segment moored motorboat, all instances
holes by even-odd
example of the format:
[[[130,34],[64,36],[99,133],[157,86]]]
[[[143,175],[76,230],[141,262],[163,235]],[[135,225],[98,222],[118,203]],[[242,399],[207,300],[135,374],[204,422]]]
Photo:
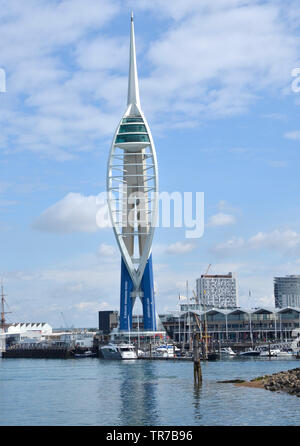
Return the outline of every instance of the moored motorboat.
[[[230,348],[232,347],[228,347],[226,348],[221,348],[220,350],[220,354],[225,356],[236,356],[236,353]]]
[[[273,349],[267,350],[269,349],[260,351],[260,357],[277,357],[278,355],[279,350],[275,349]]]
[[[277,349],[275,350],[276,354],[277,357],[281,357],[292,358],[293,356],[293,351],[291,350],[283,350]]]
[[[130,360],[134,359],[138,359],[138,356],[135,349],[134,345],[125,343],[118,344],[110,343],[108,344],[100,347],[100,350],[101,356],[105,359]]]
[[[246,357],[251,356],[258,356],[260,355],[260,351],[256,350],[250,348],[250,349],[243,352],[240,352],[239,355],[242,356]]]
[[[155,350],[156,353],[164,357],[174,357],[174,352],[176,356],[176,353],[180,351],[180,349],[174,345],[172,344],[165,344],[158,346]]]
[[[91,352],[93,351],[88,350],[82,353],[76,353],[73,355],[77,358],[81,358],[94,357],[96,356],[96,353]]]

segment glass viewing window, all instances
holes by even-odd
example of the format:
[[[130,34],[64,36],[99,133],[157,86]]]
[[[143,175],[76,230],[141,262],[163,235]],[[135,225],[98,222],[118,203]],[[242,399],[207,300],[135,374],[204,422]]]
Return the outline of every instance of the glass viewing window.
[[[150,142],[149,137],[147,134],[127,134],[123,135],[118,135],[116,139],[116,143],[136,142]]]

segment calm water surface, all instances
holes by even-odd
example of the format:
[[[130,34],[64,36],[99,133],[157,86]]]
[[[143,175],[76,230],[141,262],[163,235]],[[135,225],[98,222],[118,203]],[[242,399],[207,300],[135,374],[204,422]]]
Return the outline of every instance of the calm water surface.
[[[0,359],[0,425],[157,425],[300,425],[300,398],[282,393],[275,393],[260,389],[237,387],[232,384],[222,384],[215,381],[229,379],[247,379],[284,370],[300,367],[300,362],[296,360],[247,358],[242,360],[235,358],[202,364],[203,384],[201,390],[195,390],[193,382],[193,362],[151,361],[109,361],[93,358],[64,360],[38,359]]]

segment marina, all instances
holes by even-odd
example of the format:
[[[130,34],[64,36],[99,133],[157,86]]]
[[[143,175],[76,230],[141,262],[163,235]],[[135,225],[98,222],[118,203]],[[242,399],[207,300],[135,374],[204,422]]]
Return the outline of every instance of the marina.
[[[283,393],[219,383],[220,380],[238,379],[247,380],[268,374],[299,367],[299,361],[280,358],[265,359],[257,358],[240,358],[236,357],[202,363],[203,385],[199,388],[194,386],[192,364],[187,361],[166,360],[138,361],[111,361],[97,358],[75,359],[64,360],[60,359],[0,359],[0,388],[1,394],[0,425],[73,425],[84,426],[101,425],[128,426],[143,425],[149,426],[186,425],[300,425],[299,398]]]
[[[166,16],[168,2],[156,2],[154,11],[146,10],[153,23],[141,17],[143,6],[137,7],[137,52],[133,11],[130,16],[130,33],[126,44],[124,27],[121,2],[112,11],[108,1],[92,2],[83,11],[65,1],[56,3],[54,8],[45,0],[45,11],[36,19],[32,9],[14,7],[5,17],[6,48],[4,55],[10,86],[5,106],[2,145],[5,174],[0,186],[1,227],[3,256],[0,297],[0,426],[300,426],[300,285],[296,205],[288,184],[296,157],[292,142],[300,137],[292,121],[275,110],[270,94],[287,91],[286,67],[296,64],[297,46],[289,13],[280,25],[281,10],[262,4],[262,20],[248,21],[259,16],[247,0],[237,13],[233,2],[223,9],[174,5]],[[137,54],[145,64],[141,71],[145,108],[156,135],[152,135],[140,98]],[[267,96],[266,106],[250,109],[265,87]],[[124,75],[126,45],[129,51],[127,102]],[[25,53],[14,50],[23,32]],[[284,167],[274,183],[273,167]],[[11,169],[5,158],[9,154],[13,160]],[[110,149],[102,150],[110,135]],[[274,123],[275,118],[279,134],[273,133]],[[284,158],[277,149],[281,142]],[[13,19],[12,29],[6,24]]]

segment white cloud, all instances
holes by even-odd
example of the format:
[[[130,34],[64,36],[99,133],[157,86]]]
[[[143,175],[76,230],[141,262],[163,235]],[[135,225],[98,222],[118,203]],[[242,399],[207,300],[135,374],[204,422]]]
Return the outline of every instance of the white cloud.
[[[185,254],[191,252],[197,248],[196,244],[189,242],[180,242],[180,241],[173,244],[170,244],[166,249],[166,253],[173,255],[181,254]]]
[[[117,43],[105,36],[101,36],[102,46],[94,44],[99,41],[99,33],[119,10],[118,2],[111,3],[107,0],[86,0],[83,9],[81,0],[46,1],[27,0],[25,5],[19,2],[3,1],[0,13],[1,25],[1,64],[7,72],[7,91],[2,100],[3,108],[0,112],[0,124],[4,130],[1,139],[1,147],[12,149],[11,138],[14,142],[12,150],[30,150],[40,155],[54,158],[59,161],[72,160],[78,151],[91,150],[94,146],[94,141],[111,134],[118,118],[111,109],[107,112],[105,102],[100,104],[94,92],[99,85],[107,84],[106,79],[112,77],[107,73],[98,74],[98,78],[90,78],[88,62],[94,54],[94,60],[101,61],[103,69],[112,70],[112,60],[118,60],[118,57],[108,57],[107,50]],[[76,81],[80,75],[82,83]],[[106,85],[106,95],[110,94]],[[85,49],[85,60],[82,53]]]
[[[278,231],[280,230],[274,230],[273,232],[267,233],[260,232],[248,240],[248,247],[258,249],[264,248],[273,249],[283,251],[290,251],[299,250],[300,246],[300,234],[294,231],[290,230]]]
[[[300,131],[291,131],[284,134],[284,136],[285,138],[298,141],[300,140]]]
[[[152,0],[150,3],[146,0],[139,0],[138,4],[130,0],[128,4],[134,4],[136,8],[146,9],[151,10],[158,15],[164,14],[168,17],[171,17],[175,20],[180,20],[188,16],[192,16],[195,14],[204,14],[208,12],[227,10],[231,8],[249,4],[249,0],[218,0],[218,2],[212,2],[209,0],[203,0],[200,2],[197,0],[187,0],[183,2],[180,0],[174,0],[171,2],[167,2],[163,0]],[[257,0],[252,0],[252,4],[256,4]]]
[[[128,39],[125,40],[121,38],[107,38],[99,37],[92,40],[87,40],[84,42],[80,43],[76,50],[76,55],[77,63],[84,69],[99,72],[103,70],[115,69],[124,70],[127,76],[128,55],[129,51],[128,44]],[[94,56],[98,54],[98,58]]]
[[[264,118],[269,119],[282,121],[286,121],[288,116],[282,113],[269,113],[267,114],[262,114],[261,116]]]
[[[18,309],[9,316],[10,320],[15,321],[21,319],[26,322],[37,320],[49,321],[54,327],[59,327],[62,322],[59,312],[63,311],[69,324],[79,327],[86,326],[98,327],[98,311],[105,308],[117,309],[119,305],[119,279],[119,262],[112,263],[106,262],[105,258],[94,255],[88,261],[85,256],[77,261],[78,266],[66,265],[50,269],[44,269],[28,271],[15,271],[7,272],[4,276],[6,289],[9,290],[9,305]]]
[[[288,164],[287,161],[282,160],[280,161],[271,161],[268,163],[271,167],[278,168],[283,168],[287,167]]]
[[[93,301],[91,302],[87,301],[83,301],[74,305],[73,308],[74,308],[80,311],[84,311],[95,312],[95,313],[98,311],[107,309],[109,306],[110,305],[106,302]]]
[[[36,218],[32,225],[33,228],[42,231],[63,233],[82,232],[95,232],[100,229],[98,216],[100,210],[102,215],[107,214],[106,205],[101,202],[97,196],[85,196],[79,193],[68,193],[65,197],[44,211],[40,216]]]
[[[26,4],[4,0],[0,13],[1,25],[1,65],[7,70],[7,93],[1,98],[0,123],[2,130],[0,145],[2,150],[29,150],[41,156],[51,157],[59,161],[73,160],[82,151],[93,150],[96,142],[110,138],[126,103],[128,56],[128,34],[125,40],[123,32],[115,28],[113,38],[105,26],[124,10],[128,11],[128,3],[86,0],[83,9],[81,0],[46,1],[27,0]],[[290,82],[290,66],[296,66],[299,50],[299,40],[295,34],[294,23],[297,18],[297,3],[292,2],[286,7],[277,2],[263,3],[251,0],[221,0],[217,2],[190,0],[186,2],[157,0],[150,2],[134,2],[134,8],[151,10],[158,21],[164,18],[163,26],[147,47],[141,34],[137,35],[137,48],[143,49],[137,64],[144,63],[145,75],[140,79],[142,100],[146,112],[155,124],[156,116],[162,123],[162,114],[168,113],[167,126],[195,126],[204,118],[243,112],[258,98],[261,91],[273,93],[284,89]]]
[[[214,247],[215,252],[216,251],[230,252],[232,251],[240,248],[244,246],[245,242],[243,238],[241,237],[235,237],[235,236],[225,242],[219,243]]]
[[[296,255],[300,253],[300,234],[295,231],[287,229],[288,230],[275,230],[268,233],[260,232],[246,240],[241,237],[234,237],[224,242],[215,245],[213,249],[216,252],[228,255],[241,250],[242,249],[248,249],[258,250],[265,249],[277,251],[283,254]]]
[[[109,257],[113,257],[116,253],[116,252],[115,248],[111,245],[105,244],[107,243],[102,243],[99,248],[98,253],[100,256]]]
[[[210,217],[208,221],[208,226],[213,226],[211,227],[218,226],[222,226],[234,224],[236,221],[235,216],[233,215],[227,214],[220,212]]]
[[[298,43],[286,18],[278,20],[282,12],[279,3],[264,3],[249,1],[216,2],[213,7],[211,2],[198,2],[194,1],[184,2],[166,2],[162,1],[139,3],[139,7],[151,9],[157,13],[164,12],[175,19],[171,27],[151,45],[149,55],[154,68],[150,79],[145,79],[142,84],[147,96],[155,98],[156,103],[150,105],[161,110],[172,110],[185,116],[196,117],[204,114],[212,116],[244,112],[252,102],[257,100],[258,92],[267,89],[272,95],[273,87],[283,90],[290,82],[290,68],[297,60]],[[296,6],[291,4],[292,10]]]

